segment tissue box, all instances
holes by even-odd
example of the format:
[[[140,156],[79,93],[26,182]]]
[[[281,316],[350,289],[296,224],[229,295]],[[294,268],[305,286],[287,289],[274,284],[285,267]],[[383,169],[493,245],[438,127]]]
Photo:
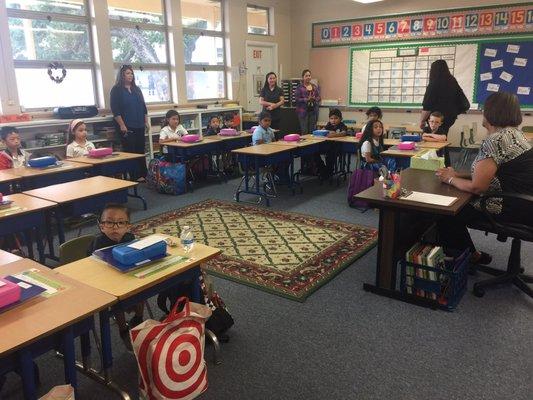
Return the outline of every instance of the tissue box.
[[[133,242],[116,246],[112,250],[112,255],[115,260],[124,265],[133,265],[146,260],[159,257],[166,254],[167,246],[165,241],[162,240],[142,249],[136,249],[130,246]]]
[[[113,153],[113,149],[109,147],[102,147],[104,148],[99,148],[90,150],[89,153],[89,157],[98,158],[102,158],[110,155]]]
[[[444,168],[445,164],[444,157],[440,157],[429,159],[422,158],[423,155],[432,150],[427,150],[410,158],[410,167],[414,169],[419,169],[424,170],[435,171],[440,168]]]
[[[21,294],[21,287],[14,283],[0,277],[0,308],[7,306],[16,302],[20,300]]]
[[[57,160],[55,157],[51,156],[44,156],[46,157],[42,157],[31,159],[27,162],[30,167],[39,168],[47,167],[56,164]]]

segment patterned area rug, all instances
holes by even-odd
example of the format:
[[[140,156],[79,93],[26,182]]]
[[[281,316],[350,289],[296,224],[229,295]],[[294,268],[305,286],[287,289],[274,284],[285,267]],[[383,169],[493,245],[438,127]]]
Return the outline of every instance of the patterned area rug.
[[[197,241],[222,250],[222,255],[206,264],[209,273],[245,284],[298,301],[304,301],[306,297],[333,278],[339,272],[377,244],[377,230],[370,228],[298,214],[215,200],[207,200],[180,209],[162,214],[137,223],[133,228],[133,232],[139,237],[158,232],[179,237],[181,226],[188,225],[192,227]]]

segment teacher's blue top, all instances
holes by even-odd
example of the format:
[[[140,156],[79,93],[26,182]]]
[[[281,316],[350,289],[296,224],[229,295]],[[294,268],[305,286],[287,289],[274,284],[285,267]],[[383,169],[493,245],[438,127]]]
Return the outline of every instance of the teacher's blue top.
[[[145,124],[145,116],[147,113],[147,109],[141,90],[138,88],[132,88],[131,92],[124,87],[114,86],[111,91],[110,96],[110,103],[112,112],[114,117],[121,116],[125,124],[129,128],[144,128]]]

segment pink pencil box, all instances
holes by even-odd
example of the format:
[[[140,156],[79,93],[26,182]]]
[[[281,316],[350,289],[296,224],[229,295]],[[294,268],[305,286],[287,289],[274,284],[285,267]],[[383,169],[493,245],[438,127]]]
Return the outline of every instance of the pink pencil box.
[[[187,143],[191,143],[198,142],[200,139],[199,135],[193,134],[187,134],[189,135],[184,135],[181,139],[181,141]]]
[[[223,128],[225,129],[221,129],[219,135],[222,136],[238,136],[239,134],[236,129],[230,128]]]
[[[357,139],[361,139],[363,135],[363,132],[358,132],[355,134],[355,138]]]
[[[7,306],[16,302],[20,300],[21,294],[21,288],[16,284],[7,280],[0,278],[0,308]]]
[[[104,148],[99,148],[90,150],[88,154],[90,156],[88,157],[98,158],[102,158],[110,155],[113,153],[113,149],[109,147],[102,147]]]
[[[414,150],[416,147],[414,142],[406,141],[408,142],[402,142],[398,144],[398,149],[401,150]]]
[[[300,140],[300,135],[298,134],[287,134],[289,135],[285,135],[283,139],[286,141],[291,142]]]

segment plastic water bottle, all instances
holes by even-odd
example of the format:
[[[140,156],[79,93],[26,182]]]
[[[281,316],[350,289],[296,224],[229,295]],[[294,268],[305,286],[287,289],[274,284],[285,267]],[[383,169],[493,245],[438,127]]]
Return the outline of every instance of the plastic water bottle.
[[[185,252],[187,253],[191,251],[194,245],[194,235],[190,226],[184,226],[181,233],[180,238],[182,246]]]

